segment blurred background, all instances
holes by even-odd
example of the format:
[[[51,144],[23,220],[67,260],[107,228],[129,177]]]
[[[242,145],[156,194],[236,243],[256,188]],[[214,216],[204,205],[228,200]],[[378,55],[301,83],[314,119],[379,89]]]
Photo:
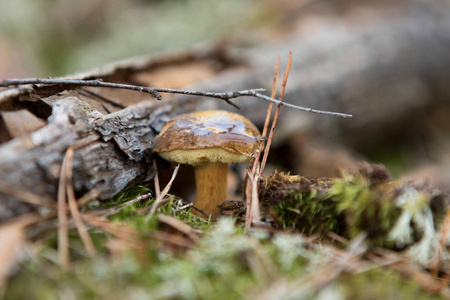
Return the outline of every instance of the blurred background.
[[[254,28],[271,26],[281,15],[273,9],[279,6],[272,1],[238,0],[221,1],[181,0],[170,1],[156,0],[81,0],[76,2],[52,0],[37,0],[32,2],[24,0],[12,1],[0,1],[0,79],[10,77],[45,77],[62,75],[88,69],[109,62],[140,55],[145,55],[188,46],[204,41],[219,40],[226,37],[243,36]]]
[[[129,0],[82,0],[76,1],[17,0],[0,2],[0,78],[57,76],[98,67],[110,62],[141,55],[157,55],[206,43],[228,44],[227,53],[239,60],[239,68],[230,68],[221,73],[216,70],[214,84],[199,85],[206,88],[218,87],[224,91],[260,87],[270,88],[273,69],[278,53],[282,56],[281,73],[289,50],[293,51],[293,65],[289,79],[285,101],[304,106],[355,114],[353,119],[344,120],[283,109],[269,166],[313,177],[334,176],[342,169],[362,159],[386,164],[395,178],[406,176],[412,179],[429,180],[434,185],[447,190],[450,178],[450,10],[448,1],[353,1],[349,0],[321,1],[230,0],[226,1],[196,0]],[[244,111],[259,127],[265,116],[266,103],[240,102]]]

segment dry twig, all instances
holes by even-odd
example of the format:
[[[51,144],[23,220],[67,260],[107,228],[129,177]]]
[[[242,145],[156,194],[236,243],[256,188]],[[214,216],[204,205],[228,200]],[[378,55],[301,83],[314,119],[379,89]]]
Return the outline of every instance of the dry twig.
[[[145,194],[144,194],[137,197],[133,199],[123,203],[117,206],[111,208],[106,211],[102,216],[105,217],[115,214],[124,208],[132,205],[133,204],[149,198],[153,196],[152,192],[150,192]]]
[[[239,109],[239,106],[238,106],[230,100],[233,99],[245,96],[250,96],[274,103],[278,105],[283,105],[287,107],[303,111],[315,113],[342,117],[347,118],[352,117],[352,115],[343,113],[324,111],[293,105],[294,104],[285,103],[260,93],[266,90],[261,88],[257,89],[244,90],[231,92],[215,92],[199,91],[175,89],[159,88],[148,87],[104,82],[100,80],[77,80],[63,79],[41,78],[26,78],[22,79],[7,79],[0,82],[0,87],[15,86],[34,84],[59,85],[65,85],[69,86],[74,85],[82,86],[103,87],[126,89],[148,93],[159,100],[163,99],[159,93],[169,93],[208,97],[220,99],[224,100],[229,104]]]
[[[272,125],[266,145],[262,162],[261,163],[261,168],[260,173],[262,174],[263,171],[267,160],[271,145],[278,118],[286,87],[288,77],[291,66],[292,58],[292,51],[290,51],[286,68],[280,92],[279,103],[273,120]]]
[[[180,212],[181,211],[189,208],[193,206],[193,203],[189,203],[187,204],[182,206],[176,209],[176,212]]]
[[[257,185],[259,178],[258,173],[257,175],[258,167],[252,175],[248,169],[247,172],[248,183],[247,190],[247,203],[246,220],[245,224],[247,229],[251,227],[252,224],[259,223],[261,218],[260,216],[258,192]]]
[[[153,204],[151,209],[145,220],[146,223],[148,223],[151,218],[162,201],[169,191],[176,176],[177,175],[180,164],[178,164],[175,168],[172,176],[169,182],[163,190],[159,196],[158,196]]]
[[[259,159],[264,145],[262,141],[258,148],[251,169],[248,169],[246,175],[249,181],[247,183],[247,197],[246,219],[245,223],[248,230],[253,222],[253,218],[256,218],[256,222],[259,222],[260,218],[257,185],[257,181],[264,169],[273,136],[274,129],[276,125],[280,108],[281,107],[282,99],[285,89],[291,63],[292,52],[290,52],[287,66],[282,85],[280,99],[274,120],[273,121],[270,134],[265,146],[263,159],[261,165],[260,165]],[[275,67],[273,83],[271,94],[271,98],[275,97],[279,68],[280,57],[278,55]],[[265,123],[262,135],[263,140],[266,136],[268,131],[273,103],[270,103],[266,116]]]
[[[280,57],[278,54],[274,72],[273,83],[271,93],[271,98],[275,98],[276,94],[278,78],[279,71]],[[270,103],[267,112],[263,130],[262,134],[262,138],[265,139],[267,135],[268,130],[271,117],[271,113],[273,108],[273,103]],[[260,164],[259,163],[260,156],[264,148],[265,144],[265,143],[261,142],[257,153],[255,159],[256,162],[253,167],[252,173],[255,174],[256,170],[256,166]],[[261,176],[263,171],[264,170],[260,168],[258,175]]]

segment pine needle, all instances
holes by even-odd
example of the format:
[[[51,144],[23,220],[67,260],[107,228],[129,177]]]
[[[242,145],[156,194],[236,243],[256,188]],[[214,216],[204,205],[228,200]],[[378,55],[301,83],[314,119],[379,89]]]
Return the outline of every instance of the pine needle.
[[[58,189],[57,198],[57,205],[58,227],[58,259],[61,266],[66,270],[70,268],[69,244],[68,231],[68,218],[66,212],[67,207],[66,203],[67,175],[67,152],[62,163],[60,174]]]
[[[74,153],[73,148],[69,147],[66,152],[67,162],[66,166],[67,184],[67,193],[69,205],[70,210],[76,227],[78,231],[87,252],[91,256],[95,256],[96,252],[95,248],[88,232],[82,220],[78,207],[75,195],[73,183],[73,157]]]

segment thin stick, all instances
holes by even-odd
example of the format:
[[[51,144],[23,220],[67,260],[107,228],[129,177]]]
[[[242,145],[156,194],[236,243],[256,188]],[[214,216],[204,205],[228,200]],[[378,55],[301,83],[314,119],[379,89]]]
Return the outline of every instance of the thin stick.
[[[354,116],[350,114],[349,114],[327,111],[318,110],[310,108],[303,107],[280,101],[254,91],[250,90],[249,89],[245,95],[246,96],[251,96],[274,103],[278,105],[284,106],[302,111],[320,114],[327,115],[336,116],[346,118],[350,118]]]
[[[303,111],[327,115],[337,116],[345,118],[349,118],[353,115],[342,113],[318,110],[299,106],[279,101],[266,95],[259,93],[266,90],[261,88],[231,92],[215,92],[199,91],[175,89],[159,88],[148,87],[104,82],[100,80],[75,80],[63,79],[41,78],[26,78],[22,79],[7,79],[0,82],[0,86],[15,86],[31,84],[67,85],[73,85],[97,87],[104,87],[126,89],[148,93],[159,100],[163,99],[159,93],[169,93],[209,97],[221,99],[225,101],[229,104],[237,108],[240,108],[230,100],[232,99],[245,96],[251,96],[280,105]]]
[[[160,186],[158,172],[156,161],[156,159],[154,156],[153,161],[153,166],[155,169],[154,183],[155,187],[155,195],[157,199],[159,197],[161,193],[160,190]]]
[[[261,216],[260,218],[259,204],[258,191],[257,187],[259,176],[256,174],[253,175],[255,176],[251,179],[252,187],[252,196],[251,194],[252,202],[252,223],[256,221],[256,222],[260,222]]]
[[[127,89],[151,94],[155,99],[161,100],[162,98],[154,88],[150,87],[146,87],[131,85],[106,82],[97,79],[95,80],[79,80],[65,79],[43,78],[25,78],[21,79],[7,79],[1,82],[0,81],[0,86],[13,86],[31,84],[38,84],[61,85],[73,85],[80,86],[103,87],[114,88]]]
[[[153,204],[151,209],[145,220],[146,223],[148,223],[151,218],[162,201],[169,191],[176,176],[177,175],[180,164],[178,164],[175,168],[172,176],[169,182],[163,190],[159,196],[158,196]]]
[[[275,98],[276,94],[278,78],[279,70],[280,59],[280,55],[278,55],[274,71],[273,82],[271,93],[271,98]],[[264,127],[262,135],[264,137],[266,137],[270,120],[271,116],[271,112],[273,107],[273,103],[271,102],[267,111]]]
[[[245,226],[247,230],[251,227],[253,216],[252,192],[253,186],[252,181],[253,183],[253,178],[251,173],[249,169],[247,169],[246,172],[247,183],[246,198],[247,200],[246,205]],[[255,164],[259,163],[255,161]]]
[[[249,180],[249,185],[247,197],[248,203],[247,202],[246,223],[246,227],[247,229],[251,227],[251,225],[255,222],[259,222],[260,220],[259,202],[257,186],[258,181],[259,177],[256,173],[257,173],[257,171],[253,174],[251,174],[247,169],[247,173]]]
[[[276,63],[274,72],[273,83],[271,93],[271,97],[275,99],[278,80],[279,68],[280,60],[280,56],[278,55]],[[269,125],[271,116],[271,112],[273,108],[273,103],[270,103],[267,112],[262,136],[264,139],[267,135]],[[254,167],[253,170],[253,174],[255,174],[256,169],[256,165],[260,164],[259,163],[259,160],[261,153],[263,149],[263,144],[261,143],[256,159],[258,162]],[[260,168],[259,173],[260,177],[263,171],[263,168]]]
[[[68,221],[66,213],[66,199],[67,177],[66,171],[67,159],[67,152],[62,163],[59,181],[57,197],[58,202],[57,203],[58,229],[58,256],[59,262],[64,269],[70,269],[69,245],[68,232],[67,224],[68,226]]]
[[[280,109],[281,109],[281,105],[285,91],[288,77],[289,75],[290,70],[292,61],[292,51],[290,51],[286,68],[280,92],[279,102],[280,102],[278,106],[273,120],[272,125],[266,145],[264,152],[263,160],[262,160],[260,172],[262,174],[263,171],[267,160],[270,149],[271,144],[273,139],[273,135],[275,130],[278,118]]]
[[[114,214],[126,207],[130,206],[135,203],[139,202],[148,198],[152,197],[152,193],[150,192],[139,196],[116,207],[113,207],[106,212],[106,213],[101,216],[105,217]]]
[[[67,184],[67,193],[70,210],[76,227],[88,254],[92,257],[96,255],[96,251],[92,241],[88,232],[82,220],[78,207],[75,195],[73,183],[73,160],[74,150],[70,147],[66,151],[67,162],[66,166]]]
[[[184,210],[193,206],[193,203],[189,203],[187,204],[182,206],[176,209],[176,213],[177,212]]]
[[[251,173],[249,168],[247,170],[246,177],[247,183],[246,185],[247,189],[247,193],[246,200],[247,198],[246,216],[246,220],[245,222],[247,230],[251,226],[254,213],[253,212],[254,208],[253,199],[254,199],[253,195],[256,194],[257,196],[257,182],[254,184],[254,180],[257,170],[260,166],[259,159],[264,146],[264,142],[262,140],[254,158]],[[275,96],[279,70],[280,56],[278,56],[275,66],[271,96],[273,99]],[[270,103],[266,116],[265,123],[262,135],[262,139],[266,137],[269,125],[273,103]],[[261,172],[259,172],[259,176],[261,176]],[[259,216],[259,209],[257,213]],[[259,207],[259,204],[255,207]]]

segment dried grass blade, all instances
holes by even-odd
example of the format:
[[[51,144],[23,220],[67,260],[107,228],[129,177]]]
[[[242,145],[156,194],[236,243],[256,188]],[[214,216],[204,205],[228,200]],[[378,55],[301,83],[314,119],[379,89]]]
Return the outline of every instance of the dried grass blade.
[[[178,164],[175,168],[171,178],[169,182],[158,197],[156,199],[152,206],[152,207],[149,213],[146,218],[145,222],[148,223],[151,218],[162,201],[169,191],[176,176],[177,175],[180,164]]]
[[[251,196],[252,200],[252,218],[253,218],[252,222],[259,222],[261,218],[260,215],[259,206],[259,202],[257,185],[259,177],[259,176],[255,174],[252,178],[251,180],[252,188],[251,190],[252,192]]]
[[[12,185],[0,179],[0,193],[11,196],[20,201],[35,205],[56,208],[55,202],[48,198],[38,195],[32,193],[27,191],[20,190],[16,188]]]
[[[67,207],[66,203],[66,199],[67,191],[66,193],[67,183],[67,152],[62,163],[59,181],[58,187],[57,200],[57,206],[58,228],[58,256],[59,262],[64,269],[69,269],[70,267],[69,245],[68,230],[68,218],[66,212]]]
[[[274,72],[273,83],[271,93],[271,98],[275,98],[276,94],[278,79],[279,71],[280,57],[278,54]],[[264,126],[262,136],[266,137],[268,129],[271,116],[271,112],[273,107],[273,103],[270,103],[267,112]]]
[[[246,175],[247,184],[246,182],[247,191],[246,200],[247,198],[246,216],[246,220],[245,222],[247,230],[251,226],[252,222],[253,214],[252,212],[254,204],[253,203],[253,194],[256,193],[257,195],[257,184],[250,183],[248,180],[254,178],[255,174],[257,173],[257,169],[260,165],[259,161],[261,153],[264,147],[264,143],[262,140],[254,158],[251,172],[250,174],[249,168]],[[271,93],[271,97],[274,98],[276,94],[276,89],[278,78],[279,70],[280,56],[278,56],[275,66],[274,72],[272,89]],[[263,131],[262,136],[264,138],[266,137],[270,121],[272,108],[273,108],[273,103],[270,103],[267,112]],[[261,169],[258,173],[260,178],[262,171],[261,173]],[[259,209],[257,214],[259,215]],[[259,216],[257,219],[259,220]]]
[[[155,195],[157,198],[159,197],[161,193],[160,190],[160,186],[158,172],[156,161],[155,157],[154,159],[153,157],[153,166],[155,170],[154,184],[155,186]]]
[[[101,194],[101,191],[95,188],[93,188],[88,192],[78,199],[77,203],[78,207],[81,207],[95,199]]]
[[[253,216],[252,191],[253,187],[252,180],[253,182],[253,177],[248,168],[247,171],[247,175],[246,173],[247,179],[247,192],[246,196],[247,202],[246,211],[245,226],[247,230],[251,227]]]
[[[192,241],[197,242],[199,238],[192,227],[187,224],[186,223],[171,216],[160,214],[158,216],[158,221],[165,224],[189,237]]]
[[[134,243],[138,243],[140,239],[140,235],[138,230],[126,224],[121,224],[113,223],[107,220],[92,214],[83,214],[82,216],[83,220],[91,225],[96,227],[119,238],[120,239]]]
[[[266,145],[263,158],[261,165],[260,174],[263,172],[265,167],[273,137],[277,122],[281,105],[282,100],[283,102],[283,97],[285,92],[287,81],[289,74],[291,66],[292,60],[292,51],[290,51],[286,68],[280,92],[280,96],[279,99],[280,103],[277,108],[272,124],[272,125]]]
[[[73,158],[74,152],[73,148],[69,147],[66,153],[67,161],[66,167],[67,183],[67,193],[69,205],[70,210],[76,227],[84,245],[87,252],[90,256],[95,256],[96,252],[95,248],[88,232],[82,220],[78,207],[75,195],[73,183]]]
[[[260,216],[259,205],[258,190],[257,185],[259,177],[256,173],[252,174],[247,169],[247,174],[249,181],[247,192],[247,204],[246,219],[245,223],[247,229],[251,227],[251,225],[255,223],[259,223],[261,218]]]
[[[6,225],[0,227],[0,292],[0,299],[3,299],[4,294],[8,278],[12,269],[15,265],[17,261],[17,257],[20,249],[25,241],[25,237],[24,224],[21,222],[14,222],[14,223]]]
[[[277,59],[274,70],[273,83],[271,93],[271,98],[275,98],[276,94],[277,86],[278,82],[279,68],[280,61],[280,57],[278,54]],[[271,117],[271,113],[273,108],[273,104],[272,101],[269,105],[266,115],[266,117],[262,135],[264,139],[267,135],[268,130]],[[255,174],[256,170],[256,165],[259,165],[259,161],[261,153],[263,150],[265,142],[263,144],[263,141],[260,145],[259,149],[255,158],[255,163],[253,167],[253,174]],[[261,176],[263,169],[260,169],[259,174],[259,176]]]

